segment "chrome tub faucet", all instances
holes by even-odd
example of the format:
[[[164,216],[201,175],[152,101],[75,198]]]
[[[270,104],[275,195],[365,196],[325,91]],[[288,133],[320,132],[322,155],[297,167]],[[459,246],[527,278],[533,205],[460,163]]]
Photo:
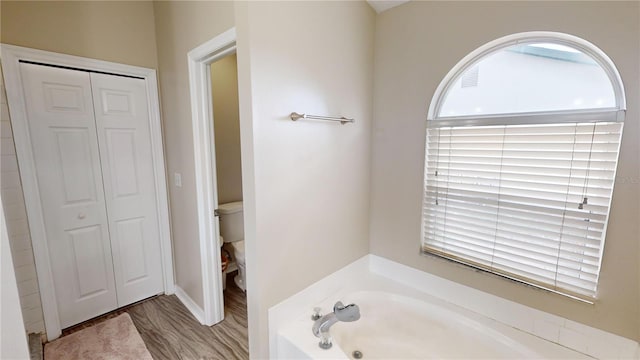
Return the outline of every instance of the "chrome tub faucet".
[[[316,320],[315,321],[312,328],[313,334],[320,339],[319,346],[323,349],[329,349],[332,345],[331,338],[329,333],[331,326],[338,322],[350,322],[357,321],[360,317],[360,311],[358,305],[354,304],[345,305],[339,301],[334,306],[332,312],[321,317]]]

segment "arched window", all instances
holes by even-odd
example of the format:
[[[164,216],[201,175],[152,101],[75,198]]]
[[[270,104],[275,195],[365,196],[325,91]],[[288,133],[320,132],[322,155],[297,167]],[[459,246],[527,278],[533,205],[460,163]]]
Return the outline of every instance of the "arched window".
[[[440,256],[509,278],[587,301],[595,297],[614,182],[625,109],[624,91],[620,77],[612,61],[594,45],[570,35],[545,32],[531,32],[507,36],[485,45],[468,55],[451,70],[436,90],[429,110],[426,142],[422,242],[423,252]]]

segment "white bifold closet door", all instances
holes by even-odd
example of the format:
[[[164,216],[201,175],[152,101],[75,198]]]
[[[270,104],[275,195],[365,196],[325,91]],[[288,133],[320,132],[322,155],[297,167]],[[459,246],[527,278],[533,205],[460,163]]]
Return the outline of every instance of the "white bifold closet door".
[[[61,328],[67,327],[120,307],[162,292],[163,286],[161,256],[152,162],[147,100],[145,82],[140,79],[32,64],[21,63],[21,74],[24,87],[30,138],[35,161],[40,199],[45,224],[50,266],[52,270]]]

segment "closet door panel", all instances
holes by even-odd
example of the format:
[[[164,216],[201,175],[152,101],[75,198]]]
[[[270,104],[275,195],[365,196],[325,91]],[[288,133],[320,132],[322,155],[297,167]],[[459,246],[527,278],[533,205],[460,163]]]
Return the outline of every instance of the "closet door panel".
[[[61,327],[65,328],[117,308],[117,300],[111,256],[111,248],[106,211],[89,73],[40,65],[21,63],[20,69],[24,87],[30,138],[33,152],[50,259]]]
[[[119,307],[163,292],[160,245],[156,207],[156,186],[154,178],[149,125],[149,115],[145,82],[139,79],[91,73],[91,80],[95,105],[96,122],[105,189],[106,204],[109,216],[109,226],[112,244],[115,279]]]

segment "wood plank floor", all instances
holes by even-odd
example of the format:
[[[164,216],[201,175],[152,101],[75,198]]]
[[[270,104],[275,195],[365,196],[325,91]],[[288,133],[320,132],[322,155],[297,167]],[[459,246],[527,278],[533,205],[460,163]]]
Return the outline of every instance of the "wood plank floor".
[[[63,336],[125,312],[129,313],[134,323],[154,360],[195,359],[249,359],[247,322],[246,295],[237,287],[229,276],[224,296],[225,310],[225,319],[220,323],[210,327],[201,325],[175,296],[158,296],[110,313],[63,331]]]

